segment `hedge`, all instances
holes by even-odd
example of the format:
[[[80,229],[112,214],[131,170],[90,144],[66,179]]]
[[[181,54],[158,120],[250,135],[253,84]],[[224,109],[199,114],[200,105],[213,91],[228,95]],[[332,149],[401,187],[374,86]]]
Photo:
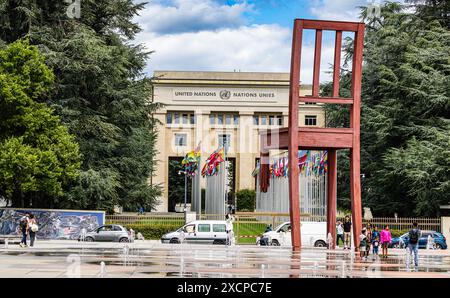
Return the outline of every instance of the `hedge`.
[[[243,189],[236,192],[236,199],[237,211],[244,211],[253,212],[255,209],[256,192],[254,190],[250,189]]]
[[[409,232],[409,228],[408,230],[391,230],[390,229],[392,238],[399,237],[404,234],[408,232]]]
[[[180,225],[176,224],[177,225],[143,225],[127,224],[129,225],[124,225],[128,230],[132,228],[135,232],[136,236],[139,232],[143,235],[146,240],[151,239],[160,239],[162,235],[166,233],[176,231],[179,227],[180,229]]]

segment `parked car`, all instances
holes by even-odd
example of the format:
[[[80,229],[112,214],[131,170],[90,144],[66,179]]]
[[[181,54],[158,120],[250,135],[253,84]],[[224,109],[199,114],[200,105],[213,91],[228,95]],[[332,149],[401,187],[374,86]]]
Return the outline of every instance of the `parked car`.
[[[132,237],[129,231],[124,227],[120,225],[104,225],[99,227],[95,230],[91,232],[85,233],[84,241],[89,242],[102,242],[106,241],[113,242],[131,242]],[[80,235],[77,241],[83,241],[82,236]]]
[[[301,238],[302,246],[327,247],[326,236],[326,222],[301,222]],[[290,222],[284,222],[278,226],[272,231],[266,232],[260,237],[257,238],[256,243],[257,245],[264,244],[261,242],[261,238],[267,238],[267,245],[278,246],[291,246],[292,244],[291,239]]]
[[[179,243],[183,242],[188,243],[221,244],[227,244],[226,221],[222,220],[198,220],[196,221],[192,221],[173,232],[162,235],[161,240],[162,243]]]
[[[446,239],[445,236],[440,233],[435,231],[425,230],[423,232],[422,230],[422,235],[419,240],[419,248],[424,249],[422,248],[427,248],[428,236],[430,235],[433,237],[434,241],[434,248],[437,249],[447,249]],[[390,247],[395,248],[403,248],[407,246],[409,241],[409,232],[404,234],[399,237],[393,238]]]

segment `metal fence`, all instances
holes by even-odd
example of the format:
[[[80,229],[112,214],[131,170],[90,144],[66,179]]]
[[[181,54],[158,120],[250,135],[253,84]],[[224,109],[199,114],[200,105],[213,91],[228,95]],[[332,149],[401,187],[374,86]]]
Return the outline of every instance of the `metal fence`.
[[[390,230],[407,230],[411,229],[414,222],[417,222],[420,229],[423,230],[433,230],[441,233],[441,218],[402,218],[382,217],[374,218],[369,221],[367,220],[363,220],[363,223],[366,224],[370,222],[372,226],[378,226],[380,229],[387,225],[389,226]]]
[[[269,224],[274,228],[281,224],[290,220],[288,213],[266,213],[244,212],[240,212],[234,215],[234,231],[239,243],[255,243],[255,238],[261,235]],[[156,226],[171,228],[177,228],[184,225],[184,213],[174,213],[172,214],[158,214],[136,215],[106,215],[106,222],[110,224],[120,224],[126,226],[133,226],[134,229],[141,227]],[[430,230],[441,231],[441,218],[401,218],[379,217],[368,221],[363,219],[363,224],[370,222],[372,226],[378,226],[380,229],[388,224],[391,230],[407,230],[411,228],[413,222],[418,222],[419,226],[422,230]],[[223,220],[224,216],[217,214],[196,214],[196,220]],[[326,221],[326,217],[322,216],[310,216],[306,214],[301,215],[302,221]],[[338,216],[339,221],[344,219]]]

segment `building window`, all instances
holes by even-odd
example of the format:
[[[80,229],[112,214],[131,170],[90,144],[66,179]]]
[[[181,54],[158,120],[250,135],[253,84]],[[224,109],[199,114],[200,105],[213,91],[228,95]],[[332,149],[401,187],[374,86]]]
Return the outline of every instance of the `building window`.
[[[260,118],[261,122],[261,125],[267,125],[267,116],[261,116],[261,120]]]
[[[255,125],[259,125],[259,116],[258,115],[254,115],[253,118],[253,124]]]
[[[238,125],[239,123],[239,115],[231,113],[226,113],[222,114],[210,114],[210,125],[212,125],[216,124],[215,122],[215,118],[217,118],[217,124],[220,125]]]
[[[196,120],[195,119],[195,114],[191,112],[167,112],[166,117],[166,123],[169,124],[191,124],[191,125],[195,124]]]
[[[284,125],[283,124],[283,117],[281,116],[277,116],[277,120],[276,124],[280,126]]]
[[[231,144],[231,135],[229,134],[220,134],[218,135],[219,147],[225,147],[226,144],[226,148],[229,148]]]
[[[317,124],[317,116],[315,115],[306,115],[305,118],[305,125],[308,126],[316,126]]]
[[[233,123],[234,125],[238,125],[239,123],[239,116],[237,115],[233,115]]]
[[[183,133],[175,133],[175,146],[187,146],[187,134]]]
[[[233,115],[229,114],[227,114],[225,115],[226,119],[226,125],[231,125],[231,116]]]
[[[188,124],[188,114],[182,114],[182,123],[184,124]]]
[[[171,124],[172,122],[172,113],[167,113],[166,116],[166,122],[167,124]]]
[[[271,114],[267,115],[261,114],[259,115],[254,115],[253,118],[253,125],[257,125],[255,126],[262,125],[281,126],[283,125],[283,115]]]

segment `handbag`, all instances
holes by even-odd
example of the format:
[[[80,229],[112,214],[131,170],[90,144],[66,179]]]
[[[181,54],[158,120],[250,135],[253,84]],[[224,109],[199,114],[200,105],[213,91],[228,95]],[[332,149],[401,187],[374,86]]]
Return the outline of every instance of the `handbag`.
[[[31,225],[31,231],[33,232],[37,232],[38,230],[38,225],[34,223],[34,224]]]

